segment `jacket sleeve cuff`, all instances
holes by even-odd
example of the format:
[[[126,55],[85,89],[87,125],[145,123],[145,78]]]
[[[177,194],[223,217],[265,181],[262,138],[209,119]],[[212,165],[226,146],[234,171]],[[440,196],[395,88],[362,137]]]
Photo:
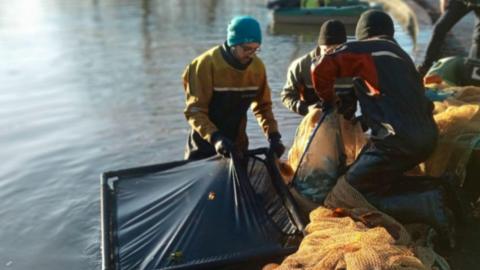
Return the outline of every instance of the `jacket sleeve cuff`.
[[[268,140],[269,142],[277,140],[280,140],[281,138],[281,134],[278,132],[271,132],[273,133],[269,133],[268,136]]]

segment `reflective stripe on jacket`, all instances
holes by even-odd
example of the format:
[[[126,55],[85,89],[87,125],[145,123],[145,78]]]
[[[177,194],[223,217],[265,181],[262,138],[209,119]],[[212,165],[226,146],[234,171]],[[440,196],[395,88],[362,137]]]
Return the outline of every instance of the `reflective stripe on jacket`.
[[[468,6],[471,6],[480,7],[480,0],[459,0],[464,3]]]

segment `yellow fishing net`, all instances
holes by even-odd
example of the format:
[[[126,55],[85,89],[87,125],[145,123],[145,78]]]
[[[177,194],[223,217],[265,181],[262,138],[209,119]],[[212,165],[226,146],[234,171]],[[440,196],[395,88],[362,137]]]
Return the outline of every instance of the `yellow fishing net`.
[[[308,200],[313,203],[321,204],[327,194],[333,187],[346,165],[353,162],[365,143],[365,137],[359,123],[353,124],[337,114],[335,111],[324,115],[322,111],[317,109],[310,112],[302,121],[297,130],[293,145],[290,150],[287,163],[282,166],[283,175],[287,182],[291,182],[295,176],[294,188]]]
[[[422,246],[415,245],[405,227],[387,215],[380,212],[372,206],[352,187],[342,177],[324,202],[326,207],[319,207],[310,213],[310,223],[306,229],[307,235],[303,240],[297,252],[289,256],[279,265],[269,265],[264,269],[277,270],[327,270],[348,269],[361,270],[384,269],[430,269],[445,270],[450,268],[445,260],[430,249]]]
[[[304,161],[311,163],[307,166],[319,167],[322,162],[322,155],[318,155],[318,149],[328,149],[323,152],[327,153],[339,148],[344,152],[347,164],[352,163],[358,155],[361,149],[365,143],[366,139],[359,123],[353,123],[337,115],[336,112],[332,112],[324,121],[315,135],[315,138],[312,138],[310,147],[305,154]],[[321,110],[315,109],[305,116],[297,129],[294,142],[288,153],[288,160],[287,164],[294,170],[298,167],[299,162],[313,131],[323,114]],[[338,142],[343,142],[340,146],[335,145]],[[315,149],[315,151],[308,151],[311,149]],[[335,142],[330,141],[334,138]],[[292,178],[293,174],[288,176]]]

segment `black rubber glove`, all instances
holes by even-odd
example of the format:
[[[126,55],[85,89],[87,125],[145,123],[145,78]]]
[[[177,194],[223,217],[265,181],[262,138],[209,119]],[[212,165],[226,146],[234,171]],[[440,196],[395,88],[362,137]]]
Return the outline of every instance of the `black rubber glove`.
[[[296,106],[296,112],[301,115],[304,116],[308,114],[309,110],[308,105],[303,101],[297,101]]]
[[[278,156],[276,157],[281,157],[282,155],[285,151],[285,147],[282,142],[280,133],[276,132],[269,134],[268,138],[270,145],[270,151],[272,151]]]
[[[215,132],[211,137],[211,142],[215,149],[218,154],[223,156],[227,158],[230,157],[235,148],[233,143],[231,140],[224,136],[219,132]]]
[[[334,106],[333,105],[333,104],[325,102],[322,102],[320,106],[321,106],[321,109],[324,114],[325,112],[325,114],[330,112],[333,111]]]
[[[320,101],[317,102],[310,105],[306,105],[308,104],[302,101],[299,101],[297,104],[297,112],[303,116],[307,115],[309,112],[315,109],[319,109],[323,111],[325,111],[324,107],[324,103],[323,103]]]

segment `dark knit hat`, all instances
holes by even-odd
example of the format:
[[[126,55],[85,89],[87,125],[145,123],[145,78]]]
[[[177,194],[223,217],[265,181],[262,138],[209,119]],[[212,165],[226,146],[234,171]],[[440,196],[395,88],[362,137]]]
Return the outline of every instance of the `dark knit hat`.
[[[325,22],[321,25],[318,41],[318,45],[331,45],[344,43],[347,40],[346,31],[345,27],[343,23],[337,20],[329,20]]]
[[[228,26],[227,33],[227,42],[228,46],[233,46],[238,44],[245,43],[255,42],[261,44],[262,40],[262,35],[259,22],[254,18],[250,16],[237,16],[231,20]]]
[[[390,16],[384,12],[376,10],[370,10],[363,13],[360,17],[357,23],[355,36],[357,40],[363,40],[371,37],[378,36],[387,36],[393,39],[394,31],[394,25],[392,20]]]

